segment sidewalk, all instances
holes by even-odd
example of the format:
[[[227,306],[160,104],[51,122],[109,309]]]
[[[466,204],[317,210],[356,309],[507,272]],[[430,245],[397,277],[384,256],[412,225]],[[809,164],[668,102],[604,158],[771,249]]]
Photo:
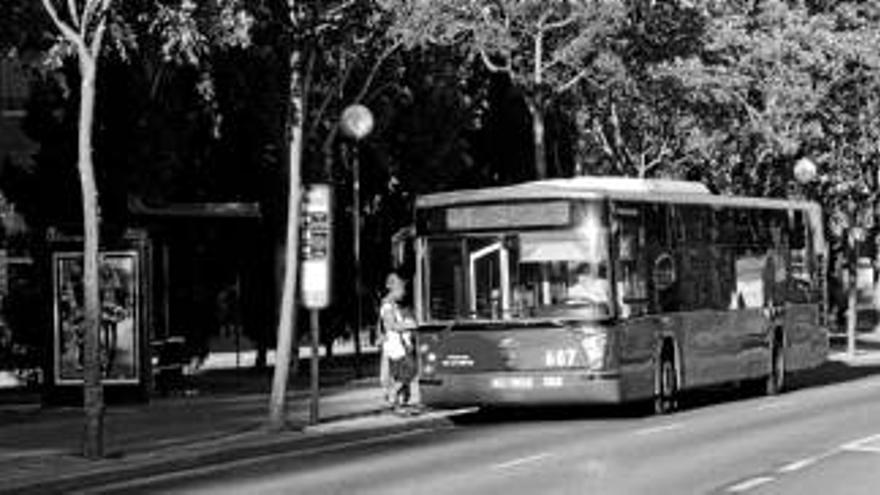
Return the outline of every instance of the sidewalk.
[[[158,398],[147,404],[108,407],[105,419],[105,459],[91,462],[79,456],[83,419],[80,408],[43,409],[37,404],[0,407],[0,493],[61,493],[76,489],[230,460],[320,447],[342,442],[361,441],[379,435],[444,424],[449,413],[427,412],[417,416],[401,417],[391,413],[386,406],[374,371],[366,378],[357,379],[347,370],[324,366],[330,376],[321,382],[336,382],[322,388],[319,425],[308,426],[309,406],[308,377],[300,377],[288,394],[288,428],[278,433],[265,429],[272,372],[260,374],[247,370],[238,370],[238,375],[211,372],[199,377],[202,390],[199,395]],[[308,370],[308,361],[303,361],[301,370]]]
[[[861,330],[856,333],[856,352],[854,357],[847,354],[847,335],[844,333],[832,334],[830,340],[830,347],[829,360],[834,361],[843,361],[851,363],[849,364],[874,362],[880,365],[880,330],[867,331]]]

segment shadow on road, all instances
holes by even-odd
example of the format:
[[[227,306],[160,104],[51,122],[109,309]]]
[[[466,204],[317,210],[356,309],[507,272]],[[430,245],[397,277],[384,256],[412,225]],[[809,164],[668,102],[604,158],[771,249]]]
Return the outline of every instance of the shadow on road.
[[[825,386],[856,380],[867,377],[880,374],[880,364],[874,365],[865,365],[853,366],[843,362],[837,361],[829,361],[817,369],[800,372],[791,376],[789,380],[790,389],[793,390]]]
[[[469,425],[553,421],[581,421],[586,419],[599,420],[625,420],[649,414],[648,405],[641,403],[636,404],[606,405],[539,406],[517,406],[482,408],[473,413],[453,417],[452,420],[459,425]]]

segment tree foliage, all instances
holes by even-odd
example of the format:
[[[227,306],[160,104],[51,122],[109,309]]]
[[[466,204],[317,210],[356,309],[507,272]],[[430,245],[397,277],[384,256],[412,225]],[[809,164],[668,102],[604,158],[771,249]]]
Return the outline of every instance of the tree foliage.
[[[557,2],[509,0],[501,1],[427,1],[387,0],[382,2],[384,7],[396,17],[389,34],[407,47],[443,46],[456,48],[471,59],[480,61],[490,72],[505,75],[521,91],[532,118],[534,146],[535,176],[544,177],[548,174],[545,150],[545,115],[559,95],[567,93],[591,74],[593,62],[600,59],[619,42],[618,34],[627,12],[622,2],[583,1]]]
[[[795,192],[791,172],[795,160],[804,156],[818,163],[821,172],[820,183],[810,187],[830,208],[832,220],[865,200],[876,201],[878,147],[876,126],[880,85],[880,55],[875,48],[880,40],[880,10],[875,2],[790,2],[772,1],[710,4],[705,9],[710,23],[703,49],[696,55],[675,60],[656,70],[657,76],[680,86],[691,121],[686,147],[702,150],[702,178],[720,189],[763,196],[780,196]]]
[[[642,177],[661,175],[686,175],[685,165],[690,154],[686,148],[686,136],[693,119],[683,109],[681,87],[655,75],[654,68],[674,59],[693,55],[701,50],[706,18],[686,2],[634,2],[627,2],[627,9],[618,34],[619,42],[589,68],[591,74],[581,86],[571,107],[574,113],[579,139],[576,151],[579,173],[606,174]]]

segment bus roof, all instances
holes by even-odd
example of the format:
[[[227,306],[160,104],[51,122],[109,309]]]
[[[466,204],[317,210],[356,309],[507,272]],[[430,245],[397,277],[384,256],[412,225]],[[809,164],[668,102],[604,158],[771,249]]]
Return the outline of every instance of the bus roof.
[[[652,201],[672,203],[709,204],[759,208],[800,208],[817,209],[819,205],[802,201],[736,196],[714,195],[703,183],[665,179],[645,179],[616,177],[580,176],[581,177],[533,181],[507,186],[451,191],[420,196],[415,204],[419,208],[427,208],[521,200],[560,199],[580,199],[603,198],[638,201]]]

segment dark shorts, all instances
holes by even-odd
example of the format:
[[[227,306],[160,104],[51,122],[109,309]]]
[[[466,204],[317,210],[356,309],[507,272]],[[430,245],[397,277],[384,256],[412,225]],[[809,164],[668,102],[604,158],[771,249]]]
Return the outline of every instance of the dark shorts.
[[[408,356],[403,358],[389,361],[390,372],[392,379],[399,382],[410,382],[415,378],[416,372],[415,360]]]

